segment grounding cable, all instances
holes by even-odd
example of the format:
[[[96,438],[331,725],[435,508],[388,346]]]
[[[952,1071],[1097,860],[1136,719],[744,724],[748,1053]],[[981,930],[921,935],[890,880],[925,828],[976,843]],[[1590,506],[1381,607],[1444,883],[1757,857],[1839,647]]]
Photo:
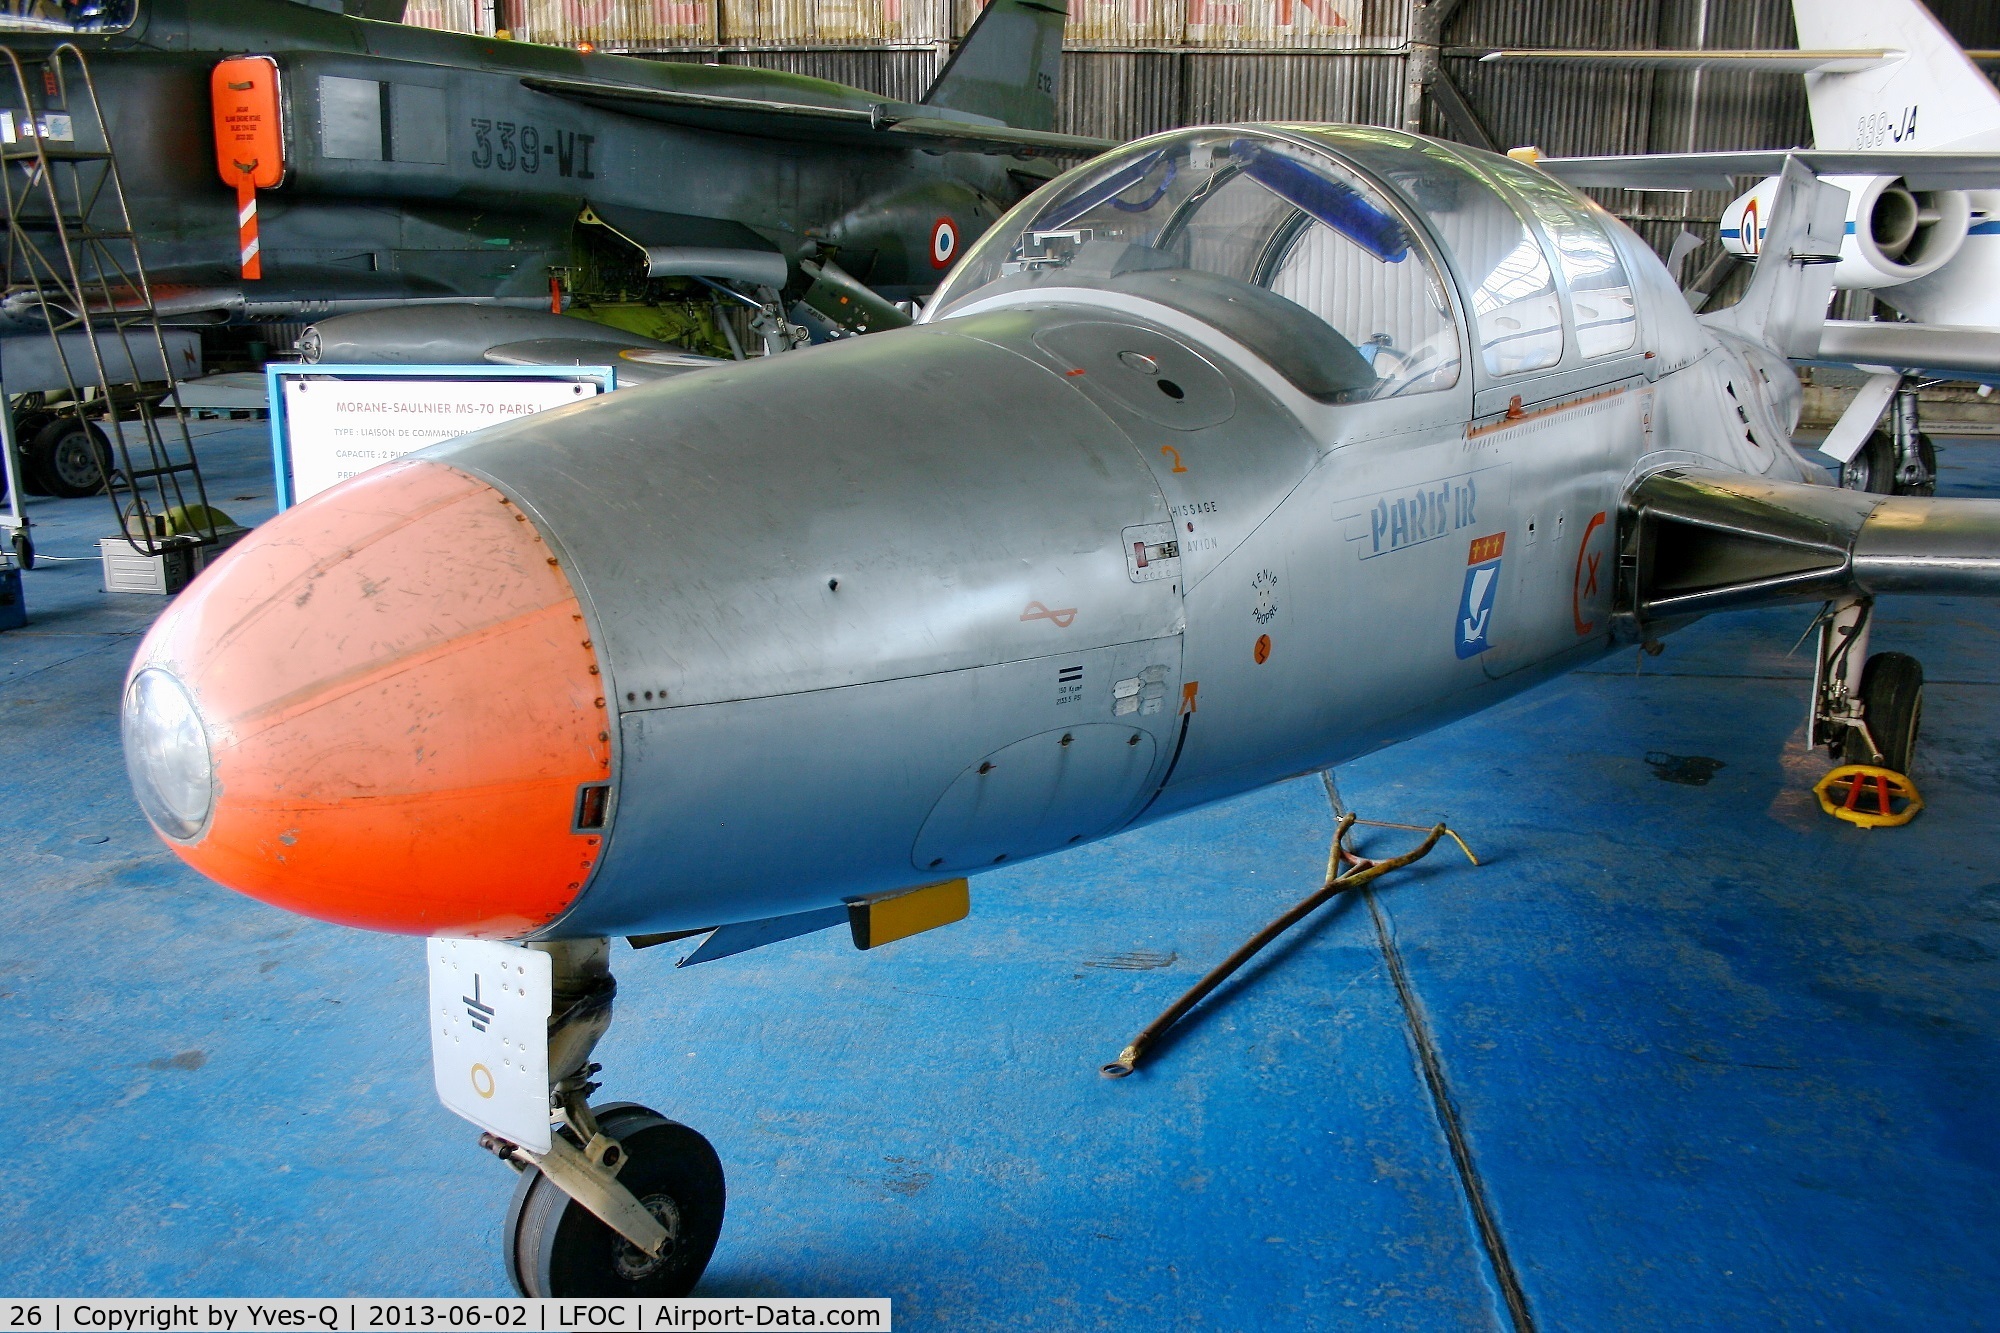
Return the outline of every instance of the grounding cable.
[[[1430,827],[1360,819],[1351,813],[1340,816],[1329,853],[1327,875],[1322,887],[1272,921],[1180,997],[1128,1044],[1114,1061],[1101,1067],[1100,1073],[1109,1079],[1130,1075],[1150,1047],[1213,990],[1287,930],[1333,899],[1425,857],[1444,836],[1453,839],[1475,867],[1480,863],[1461,837],[1442,823]],[[1380,860],[1361,858],[1345,846],[1345,837],[1356,824],[1424,832],[1428,835],[1417,847],[1398,856]]]

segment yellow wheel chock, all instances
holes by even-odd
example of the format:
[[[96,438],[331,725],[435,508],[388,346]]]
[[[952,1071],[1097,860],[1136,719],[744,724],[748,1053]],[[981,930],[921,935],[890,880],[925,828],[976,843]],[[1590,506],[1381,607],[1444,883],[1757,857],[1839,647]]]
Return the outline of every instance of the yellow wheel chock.
[[[1829,815],[1864,828],[1894,827],[1908,824],[1925,805],[1910,777],[1890,769],[1871,765],[1842,765],[1827,773],[1813,788],[1822,808]]]

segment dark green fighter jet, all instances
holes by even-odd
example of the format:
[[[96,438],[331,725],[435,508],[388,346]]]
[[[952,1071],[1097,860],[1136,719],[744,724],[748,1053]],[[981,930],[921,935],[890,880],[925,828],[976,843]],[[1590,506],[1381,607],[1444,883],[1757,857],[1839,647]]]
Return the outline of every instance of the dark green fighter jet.
[[[745,317],[719,318],[727,307],[761,307],[766,346],[801,333],[786,317],[799,300],[851,332],[905,321],[891,303],[928,293],[966,246],[1027,190],[1107,143],[1053,132],[1064,0],[993,0],[920,104],[898,103],[852,87],[759,68],[663,62],[426,30],[287,0],[0,0],[0,39],[21,58],[34,105],[20,115],[68,111],[85,133],[73,79],[59,108],[35,65],[64,41],[86,53],[160,312],[173,323],[295,320],[396,307],[397,329],[423,343],[432,304],[449,333],[464,329],[468,302],[576,314],[630,334],[726,356]],[[242,135],[239,99],[263,97],[269,121]],[[389,17],[401,0],[367,0],[367,13]],[[494,320],[518,341],[526,317]],[[253,203],[254,233],[238,215]]]

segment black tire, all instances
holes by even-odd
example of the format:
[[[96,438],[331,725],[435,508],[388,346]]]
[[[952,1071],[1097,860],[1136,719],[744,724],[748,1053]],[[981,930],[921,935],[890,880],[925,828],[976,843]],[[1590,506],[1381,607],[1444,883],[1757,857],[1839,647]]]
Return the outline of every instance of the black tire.
[[[14,439],[16,443],[16,458],[23,496],[46,494],[36,470],[29,466],[30,442],[54,419],[53,414],[43,411],[16,410],[14,417]],[[0,486],[0,496],[4,496],[4,486]]]
[[[24,477],[35,477],[42,493],[63,498],[77,498],[101,492],[112,466],[108,438],[95,424],[73,417],[59,417],[41,429],[25,449]]]
[[[31,535],[25,530],[17,529],[11,535],[10,540],[16,562],[22,570],[31,570],[35,568],[35,549]]]
[[[17,408],[14,415],[14,432],[23,494],[46,494],[34,469],[28,467],[29,445],[55,418],[55,414],[45,410]]]
[[[1881,754],[1880,765],[1907,776],[1914,759],[1921,722],[1923,695],[1923,671],[1917,659],[1903,653],[1885,652],[1870,656],[1864,668],[1860,690],[1863,716]],[[1879,762],[1858,731],[1850,731],[1843,745],[1843,762],[1853,764],[1875,764]]]
[[[29,441],[56,418],[56,414],[46,409],[21,407],[16,409],[14,420],[16,441]]]
[[[1888,479],[1893,471],[1894,453],[1893,441],[1885,430],[1877,429],[1871,433],[1860,449],[1843,465],[1840,484],[1848,489],[1885,494]]]
[[[504,1258],[517,1293],[529,1298],[670,1298],[688,1295],[704,1273],[720,1234],[726,1203],[725,1177],[718,1157],[704,1136],[643,1107],[621,1102],[596,1111],[601,1127],[624,1147],[628,1159],[617,1177],[673,1234],[665,1253],[651,1260],[532,1168],[521,1174],[502,1234]]]

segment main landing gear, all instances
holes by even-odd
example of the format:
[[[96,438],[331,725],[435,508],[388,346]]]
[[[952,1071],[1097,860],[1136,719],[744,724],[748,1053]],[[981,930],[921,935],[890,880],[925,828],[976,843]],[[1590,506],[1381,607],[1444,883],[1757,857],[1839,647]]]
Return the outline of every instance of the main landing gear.
[[[600,1086],[590,1078],[602,1068],[588,1058],[610,1024],[616,987],[609,968],[609,941],[594,938],[529,945],[551,956],[553,996],[547,1031],[551,1118],[558,1121],[548,1153],[538,1155],[489,1133],[480,1142],[521,1172],[503,1228],[503,1256],[514,1288],[526,1297],[654,1298],[686,1296],[704,1272],[720,1234],[726,1200],[723,1170],[715,1151],[702,1135],[643,1106],[619,1101],[592,1108],[587,1099]]]
[[[1842,465],[1841,486],[1880,494],[1927,496],[1936,493],[1937,459],[1934,443],[1919,427],[1918,382],[1914,376],[1898,377],[1885,420],[1868,434],[1858,450]]]
[[[1827,747],[1840,763],[1878,766],[1907,776],[1914,759],[1922,717],[1923,671],[1916,658],[1897,652],[1866,653],[1873,599],[1850,598],[1830,604],[1820,619],[1810,738],[1812,745]]]

